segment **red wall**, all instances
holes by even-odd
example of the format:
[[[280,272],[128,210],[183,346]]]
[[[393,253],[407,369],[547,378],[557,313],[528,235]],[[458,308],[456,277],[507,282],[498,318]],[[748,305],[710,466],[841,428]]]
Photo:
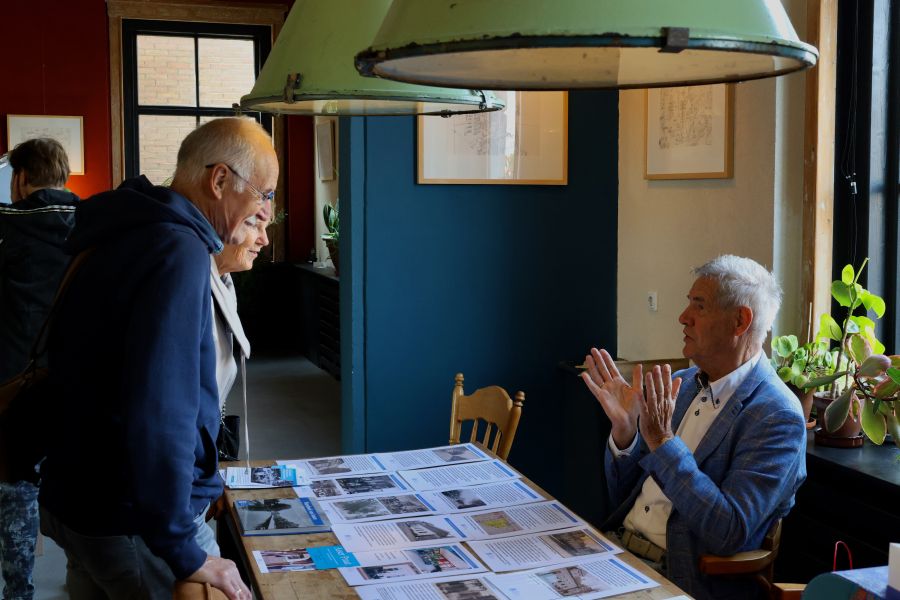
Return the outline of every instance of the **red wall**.
[[[50,115],[83,115],[85,174],[71,176],[68,187],[82,198],[110,188],[111,182],[109,82],[109,46],[105,0],[7,0],[2,3],[3,29],[0,43],[0,149],[7,151],[6,115],[11,114]]]
[[[111,156],[109,57],[108,23],[105,0],[2,0],[2,32],[0,36],[0,154],[7,151],[6,114],[83,115],[85,174],[71,176],[67,185],[73,192],[84,198],[112,187]],[[312,118],[291,116],[287,121],[284,171],[286,175],[288,260],[305,261],[313,244],[313,135]]]

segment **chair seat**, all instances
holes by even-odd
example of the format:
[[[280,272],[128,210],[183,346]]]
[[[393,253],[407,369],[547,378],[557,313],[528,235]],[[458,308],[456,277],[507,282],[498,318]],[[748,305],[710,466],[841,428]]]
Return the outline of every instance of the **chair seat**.
[[[774,552],[770,550],[759,549],[750,551],[741,552],[731,556],[701,555],[700,560],[700,572],[710,575],[727,575],[750,574],[763,570],[773,562],[775,558]]]

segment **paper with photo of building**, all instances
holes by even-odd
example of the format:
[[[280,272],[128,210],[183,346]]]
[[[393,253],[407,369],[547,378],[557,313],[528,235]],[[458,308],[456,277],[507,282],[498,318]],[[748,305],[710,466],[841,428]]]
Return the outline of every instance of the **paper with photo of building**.
[[[465,443],[424,449],[387,453],[380,453],[373,455],[389,471],[424,468],[437,466],[490,460],[489,456],[482,450],[470,443]]]
[[[378,550],[389,550],[414,547],[430,546],[467,540],[478,531],[467,523],[460,528],[447,517],[431,516],[414,518],[355,524],[336,524],[332,526],[332,531],[346,550],[353,552],[364,552]]]
[[[492,539],[567,528],[585,523],[575,515],[556,501],[550,501],[500,509],[469,513],[462,515],[452,515],[447,518],[460,529],[476,531],[468,538],[472,540],[485,539]]]
[[[530,600],[538,598],[552,600],[560,598],[576,598],[580,600],[592,600],[655,587],[661,585],[634,568],[613,556],[601,556],[560,565],[507,574],[486,576],[487,580],[510,600]]]
[[[357,523],[417,516],[433,515],[439,512],[422,494],[405,494],[401,495],[380,496],[360,498],[348,498],[324,501],[319,504],[332,523]]]
[[[501,572],[542,567],[581,557],[611,555],[623,551],[591,528],[583,526],[561,530],[510,537],[469,542],[469,546],[492,571]]]
[[[361,600],[507,600],[503,595],[493,589],[484,577],[460,576],[420,581],[374,585],[354,588]]]
[[[320,499],[337,498],[351,496],[359,497],[363,496],[392,495],[410,491],[409,486],[395,474],[376,474],[370,475],[313,479],[306,485],[294,488],[298,496],[305,497],[313,496]]]
[[[411,470],[404,470],[397,472],[412,488],[418,491],[427,491],[500,482],[519,478],[518,474],[502,461],[498,460],[487,461]]]
[[[476,486],[458,487],[421,493],[422,497],[440,512],[453,513],[477,511],[543,501],[545,498],[521,480],[513,480],[492,484],[485,484]]]
[[[359,566],[339,569],[349,586],[373,585],[381,583],[406,581],[452,575],[483,573],[487,570],[473,555],[458,544],[445,545],[390,551],[358,552],[353,554],[359,562]]]
[[[277,461],[278,464],[294,464],[309,478],[318,478],[332,476],[345,476],[384,473],[392,470],[385,467],[374,454],[362,454],[358,455],[348,455],[286,461]]]

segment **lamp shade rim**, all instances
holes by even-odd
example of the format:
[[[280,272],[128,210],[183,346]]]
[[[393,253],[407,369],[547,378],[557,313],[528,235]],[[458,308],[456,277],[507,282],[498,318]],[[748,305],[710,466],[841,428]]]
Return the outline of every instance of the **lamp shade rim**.
[[[411,94],[407,95],[361,94],[352,94],[344,92],[339,97],[334,93],[323,92],[319,93],[294,93],[294,102],[286,102],[282,95],[247,95],[241,98],[240,105],[242,109],[267,112],[276,112],[280,114],[301,114],[327,116],[335,116],[343,113],[330,112],[326,110],[304,109],[304,105],[315,102],[329,102],[338,101],[363,103],[367,101],[378,102],[398,102],[397,110],[373,111],[369,114],[364,111],[348,113],[352,116],[364,116],[368,114],[388,116],[410,116],[423,115],[446,116],[472,114],[497,111],[505,108],[505,103],[500,99],[492,96],[494,100],[487,106],[476,100],[450,99],[438,96],[433,99],[425,99]],[[422,106],[423,110],[407,110],[402,106],[406,104]],[[274,105],[284,105],[285,109],[276,111],[263,105]],[[452,109],[436,108],[441,105],[458,106]]]
[[[413,84],[455,87],[454,83],[426,77],[412,77],[396,72],[386,73],[378,67],[383,62],[411,58],[454,53],[552,48],[666,48],[666,36],[626,36],[619,34],[605,35],[575,36],[524,36],[520,35],[422,44],[415,43],[395,48],[381,48],[371,47],[358,53],[355,58],[355,65],[360,74],[367,77],[382,77]],[[632,85],[616,85],[607,87],[653,87],[677,85],[696,85],[723,82],[748,80],[781,75],[814,66],[818,58],[818,52],[815,47],[800,41],[787,41],[771,39],[750,40],[723,36],[710,37],[691,37],[680,50],[713,51],[765,55],[792,60],[795,64],[788,68],[733,76],[724,75],[710,80],[655,84],[651,82]],[[551,87],[543,88],[525,86],[518,89],[557,89]]]

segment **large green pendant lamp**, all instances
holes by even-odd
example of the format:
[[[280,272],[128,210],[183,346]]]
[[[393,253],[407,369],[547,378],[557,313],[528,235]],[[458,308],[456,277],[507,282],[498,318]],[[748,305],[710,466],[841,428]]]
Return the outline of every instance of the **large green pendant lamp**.
[[[818,54],[816,48],[800,41],[779,0],[395,0],[368,49],[357,54],[357,69],[365,75],[421,84],[468,88],[539,90],[677,86],[746,80],[780,75],[815,65]]]
[[[445,115],[503,109],[503,103],[490,93],[473,90],[435,88],[362,77],[354,68],[354,53],[370,42],[389,7],[391,0],[296,0],[251,92],[240,100],[242,109],[282,114],[327,115],[399,115],[432,114]]]

